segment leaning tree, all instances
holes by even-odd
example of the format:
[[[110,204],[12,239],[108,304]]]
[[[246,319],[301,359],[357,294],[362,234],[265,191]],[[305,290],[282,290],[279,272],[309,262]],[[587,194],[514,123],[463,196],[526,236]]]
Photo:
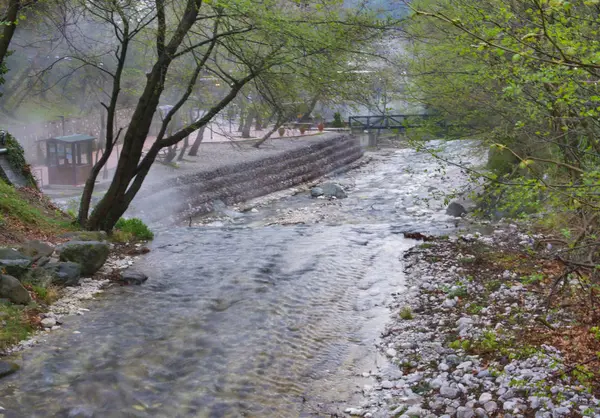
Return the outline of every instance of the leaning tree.
[[[83,191],[78,217],[79,223],[87,229],[110,231],[126,210],[140,189],[160,151],[173,146],[204,126],[233,100],[243,88],[257,78],[288,74],[296,71],[311,72],[311,66],[323,62],[314,57],[325,57],[335,51],[347,51],[349,55],[359,51],[362,43],[372,41],[373,32],[382,28],[365,9],[346,9],[337,0],[323,0],[315,3],[275,0],[256,2],[244,0],[218,1],[174,0],[71,0],[70,6],[78,22],[63,25],[62,32],[66,38],[80,37],[84,42],[68,42],[73,46],[70,56],[72,62],[93,68],[109,79],[106,99],[102,104],[106,112],[104,153],[94,166]],[[195,121],[185,117],[178,118],[188,122],[174,128],[172,124],[178,113],[187,114],[203,80],[209,77],[220,80],[221,90],[212,97],[205,113]],[[117,141],[123,142],[114,176],[104,196],[91,211],[90,203],[97,176],[105,165]],[[116,128],[115,117],[124,89],[124,81],[137,75],[136,88],[126,90],[138,92],[131,120],[126,128]],[[148,149],[144,149],[158,106],[164,104],[167,96],[172,107],[163,115],[155,141]],[[102,25],[103,31],[82,34],[78,28],[83,20]],[[136,57],[143,56],[143,71],[139,71],[139,59],[131,59],[134,50]]]

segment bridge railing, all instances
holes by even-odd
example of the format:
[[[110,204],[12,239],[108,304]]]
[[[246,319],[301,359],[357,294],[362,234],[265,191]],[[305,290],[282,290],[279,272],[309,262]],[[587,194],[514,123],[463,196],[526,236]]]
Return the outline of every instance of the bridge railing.
[[[413,121],[424,120],[435,115],[413,114],[403,114],[401,115],[396,115],[350,116],[348,119],[348,124],[351,129],[371,130],[396,129],[402,131],[410,127],[419,126],[419,124]]]

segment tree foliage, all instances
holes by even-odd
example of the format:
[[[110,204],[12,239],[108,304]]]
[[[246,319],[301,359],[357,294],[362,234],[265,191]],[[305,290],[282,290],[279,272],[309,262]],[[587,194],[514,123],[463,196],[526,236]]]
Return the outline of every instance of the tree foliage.
[[[66,68],[69,73],[86,70],[94,73],[105,81],[98,84],[106,113],[106,134],[105,149],[86,184],[78,217],[80,223],[90,229],[110,230],[125,211],[143,183],[153,163],[162,149],[174,146],[205,125],[243,92],[254,86],[275,105],[295,98],[312,79],[312,91],[325,92],[326,82],[316,82],[315,74],[323,74],[322,68],[329,68],[333,74],[343,74],[338,67],[362,50],[360,46],[372,41],[385,24],[378,21],[365,9],[347,9],[337,0],[304,3],[269,0],[258,2],[243,0],[215,1],[185,0],[162,0],[134,1],[105,0],[87,1],[71,0],[56,11],[60,17],[51,20],[60,24],[62,54],[47,68],[53,71],[60,67]],[[115,176],[104,197],[90,213],[90,201],[97,175],[105,164],[117,140],[123,143]],[[202,94],[205,79],[218,80],[219,88],[204,102],[206,112],[196,120],[184,117]],[[115,112],[125,101],[135,109],[130,124],[123,130],[115,129]],[[167,104],[171,106],[161,117],[155,142],[148,148],[144,147],[158,107]]]
[[[488,196],[494,206],[502,205],[501,215],[515,215],[543,211],[545,224],[563,233],[565,247],[559,256],[563,260],[592,268],[600,262],[598,239],[598,211],[600,207],[600,50],[600,2],[594,1],[536,0],[511,1],[495,0],[418,0],[410,4],[412,14],[406,28],[411,37],[407,55],[411,82],[408,90],[411,98],[424,105],[451,125],[456,136],[481,138],[494,148],[492,161],[493,171],[478,173],[488,180]],[[594,292],[598,295],[598,285],[588,282],[583,286],[596,286]]]

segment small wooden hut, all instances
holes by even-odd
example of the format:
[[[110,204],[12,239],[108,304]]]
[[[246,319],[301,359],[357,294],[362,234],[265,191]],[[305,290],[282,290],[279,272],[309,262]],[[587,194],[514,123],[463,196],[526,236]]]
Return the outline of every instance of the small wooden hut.
[[[54,137],[46,140],[46,144],[48,173],[48,180],[50,185],[77,185],[84,184],[90,173],[93,166],[92,152],[94,137],[83,134],[73,134],[73,135]]]

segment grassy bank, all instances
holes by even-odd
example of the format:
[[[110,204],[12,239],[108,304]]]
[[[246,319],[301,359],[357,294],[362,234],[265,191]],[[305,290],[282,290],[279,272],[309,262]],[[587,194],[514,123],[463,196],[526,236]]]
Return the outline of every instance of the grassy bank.
[[[11,273],[29,294],[28,302],[5,299],[0,299],[0,353],[5,352],[13,345],[27,338],[36,331],[50,326],[42,324],[44,317],[52,312],[51,305],[63,296],[74,294],[65,291],[65,285],[72,286],[77,284],[80,278],[119,278],[120,271],[112,271],[108,276],[100,271],[91,275],[78,272],[74,282],[67,283],[60,278],[54,270],[46,270],[49,265],[69,264],[63,262],[72,260],[59,259],[56,246],[66,241],[105,241],[109,239],[112,243],[110,253],[114,259],[144,253],[147,248],[138,248],[130,244],[143,240],[152,240],[153,234],[146,225],[138,219],[120,220],[113,234],[107,237],[104,233],[82,231],[74,222],[73,217],[63,212],[39,191],[28,188],[16,189],[0,180],[0,248],[13,248],[18,250],[20,255],[32,257],[26,260],[33,260],[22,274]],[[28,251],[38,245],[48,248],[46,253],[32,253]],[[0,274],[7,276],[10,264],[0,264]],[[3,276],[2,280],[14,280]],[[11,297],[3,294],[6,299]]]
[[[61,211],[42,194],[36,190],[27,188],[17,189],[0,180],[0,246],[19,244],[28,240],[35,239],[54,242],[57,236],[66,232],[76,230],[72,218]]]

